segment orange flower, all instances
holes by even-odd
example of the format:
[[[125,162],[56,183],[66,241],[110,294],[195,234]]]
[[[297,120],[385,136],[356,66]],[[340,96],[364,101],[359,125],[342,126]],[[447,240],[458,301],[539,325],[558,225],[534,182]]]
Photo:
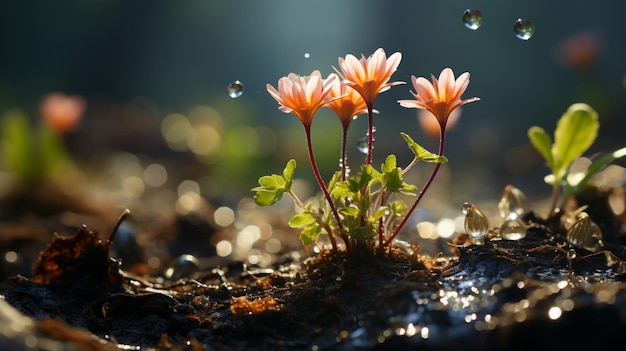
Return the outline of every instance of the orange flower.
[[[358,115],[363,114],[367,114],[367,107],[365,102],[359,93],[351,87],[342,83],[335,74],[332,74],[328,77],[334,79],[329,96],[332,100],[325,105],[327,107],[331,109],[336,113],[344,127],[347,128],[353,119]]]
[[[402,107],[425,109],[431,112],[438,119],[441,129],[445,128],[447,122],[451,112],[460,106],[480,99],[475,97],[461,101],[460,97],[466,89],[469,83],[469,72],[462,73],[455,81],[453,70],[449,68],[445,68],[441,73],[438,80],[432,76],[432,83],[422,77],[417,78],[412,76],[412,83],[416,93],[410,92],[416,100],[399,100],[398,102]]]
[[[345,84],[350,86],[356,90],[363,98],[371,109],[378,94],[387,90],[392,86],[406,83],[404,82],[388,82],[391,76],[396,70],[403,56],[398,51],[387,58],[384,50],[380,48],[367,59],[363,54],[360,60],[350,54],[346,55],[345,59],[341,58],[338,59],[341,72],[336,71],[342,78]]]
[[[40,111],[43,121],[54,130],[60,133],[65,133],[73,130],[82,117],[86,107],[85,99],[78,95],[72,96],[68,96],[61,93],[53,93],[46,96],[42,102],[40,107]]]
[[[335,78],[334,74],[323,81],[318,70],[312,72],[310,76],[306,77],[302,77],[292,73],[285,77],[280,78],[278,82],[278,90],[268,83],[265,87],[270,94],[279,104],[279,110],[286,113],[293,113],[298,117],[305,127],[310,127],[314,115],[327,101],[325,100],[331,90],[331,86]]]

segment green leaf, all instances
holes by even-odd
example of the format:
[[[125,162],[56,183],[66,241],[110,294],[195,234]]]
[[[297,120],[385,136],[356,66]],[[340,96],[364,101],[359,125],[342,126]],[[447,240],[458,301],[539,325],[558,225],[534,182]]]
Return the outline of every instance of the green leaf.
[[[532,126],[528,131],[528,136],[531,143],[535,148],[544,158],[548,164],[548,167],[554,172],[554,162],[552,154],[552,141],[550,137],[543,128],[536,126]]]
[[[398,200],[399,201],[395,201],[389,204],[388,205],[389,210],[396,215],[400,215],[403,214],[406,209],[406,206],[402,201]]]
[[[293,181],[293,177],[296,166],[296,162],[294,159],[290,159],[286,165],[285,169],[283,171],[283,176],[285,183],[284,187],[286,191],[290,191]]]
[[[336,183],[332,189],[331,194],[332,196],[342,198],[340,197],[354,196],[355,194],[354,190],[351,188],[350,184],[355,184],[356,182],[349,180],[345,182]]]
[[[317,240],[321,231],[321,227],[316,223],[306,227],[300,234],[300,239],[303,245],[307,246],[310,245]]]
[[[433,162],[438,163],[447,163],[448,159],[444,156],[439,155],[428,151],[424,148],[415,142],[410,136],[405,133],[401,132],[402,136],[414,154],[417,161]]]
[[[349,207],[343,208],[339,210],[339,213],[345,217],[358,217],[360,213],[359,209],[355,207],[351,206]]]
[[[260,187],[256,187],[251,190],[256,193],[253,199],[257,205],[264,206],[270,206],[282,199],[283,195],[286,190],[286,182],[284,178],[280,175],[272,174],[274,175],[260,177],[258,181]]]
[[[371,165],[366,165],[362,167],[362,171],[361,182],[362,187],[361,188],[367,185],[371,187],[382,182],[383,180],[383,175],[380,173]]]
[[[284,189],[286,184],[285,179],[279,175],[273,174],[274,175],[266,176],[262,176],[258,181],[260,185],[264,188],[268,190],[271,190]]]
[[[308,211],[304,211],[293,216],[288,223],[288,225],[292,228],[299,228],[303,227],[308,226],[316,222],[316,220],[314,216],[309,212]]]
[[[41,170],[42,176],[47,176],[51,175],[56,171],[58,171],[59,167],[68,156],[62,141],[57,133],[52,128],[44,128],[39,131],[39,151],[41,166]]]
[[[381,207],[373,214],[373,215],[371,219],[372,221],[376,221],[385,216],[389,214],[390,214],[390,209],[385,206]]]
[[[397,166],[396,161],[396,157],[393,155],[389,155],[384,163],[381,167],[382,173],[379,181],[383,183],[388,193],[404,192],[408,192],[412,191],[417,188],[415,186],[404,183],[403,178],[402,169]]]
[[[557,178],[561,178],[566,174],[568,167],[590,147],[596,139],[599,126],[598,116],[597,112],[588,105],[583,103],[578,103],[570,106],[562,116],[558,122],[555,132],[555,140],[552,149],[552,153],[555,165],[554,173]]]
[[[251,190],[256,192],[253,198],[256,204],[260,206],[270,206],[272,205],[281,199],[284,193],[283,189],[273,190],[266,190],[260,187],[258,187]]]
[[[335,172],[329,182],[328,188],[331,193],[332,193],[332,191],[337,184],[341,182],[342,174],[342,172],[340,171],[336,171],[338,172]]]
[[[389,172],[397,168],[396,158],[395,155],[392,154],[387,157],[384,164],[381,165],[381,171],[384,173]]]
[[[387,191],[391,193],[397,192],[403,188],[404,183],[402,177],[402,173],[400,168],[396,168],[392,170],[384,173],[384,181]]]
[[[5,112],[2,117],[2,122],[1,126],[3,147],[2,147],[4,163],[8,170],[15,173],[21,180],[27,182],[33,179],[36,175],[36,166],[37,162],[34,152],[34,141],[32,128],[27,115],[21,110],[14,109]]]

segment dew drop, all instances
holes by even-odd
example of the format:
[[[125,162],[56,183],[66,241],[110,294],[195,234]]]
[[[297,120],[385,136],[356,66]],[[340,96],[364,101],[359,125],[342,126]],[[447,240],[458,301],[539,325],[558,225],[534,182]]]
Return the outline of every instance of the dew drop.
[[[527,206],[527,202],[525,194],[518,189],[511,185],[507,185],[504,190],[503,194],[498,204],[499,211],[502,218],[506,220],[512,219],[513,220],[518,218],[523,215],[526,211]]]
[[[466,215],[464,223],[465,230],[472,240],[473,244],[483,244],[484,238],[487,234],[489,229],[489,224],[487,218],[475,205],[469,203],[465,203],[462,207],[462,211]]]
[[[470,209],[472,205],[471,203],[466,202],[462,205],[461,210],[461,212],[465,215],[467,215],[468,214]]]
[[[517,19],[514,25],[513,29],[516,37],[522,40],[528,40],[533,36],[534,32],[534,26],[532,22],[524,19],[519,18],[521,19]]]
[[[184,254],[174,259],[169,267],[165,270],[164,274],[165,278],[170,279],[175,281],[180,279],[189,277],[197,272],[199,269],[200,264],[198,259],[194,256],[189,254]]]
[[[520,240],[526,236],[526,228],[524,224],[521,220],[517,219],[509,219],[504,222],[500,229],[500,235],[503,239],[508,240]]]
[[[238,80],[236,80],[228,85],[226,89],[227,89],[228,95],[232,98],[236,98],[240,97],[243,93],[243,89],[244,89],[243,83]]]
[[[365,154],[369,153],[368,152],[368,137],[366,136],[362,137],[357,141],[357,150],[362,153]]]
[[[569,243],[577,247],[583,248],[593,252],[597,251],[601,247],[603,246],[602,239],[602,232],[598,225],[591,220],[587,213],[583,212],[578,216],[578,220],[568,229],[566,237]]]
[[[463,14],[462,19],[465,26],[469,29],[473,30],[477,30],[482,24],[483,19],[481,11],[477,10],[467,9]]]

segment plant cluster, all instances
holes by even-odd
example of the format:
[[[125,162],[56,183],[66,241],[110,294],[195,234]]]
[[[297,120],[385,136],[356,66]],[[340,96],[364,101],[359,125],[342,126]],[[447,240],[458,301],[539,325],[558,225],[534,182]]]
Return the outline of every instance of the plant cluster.
[[[70,159],[65,147],[63,136],[75,128],[83,116],[86,106],[85,100],[79,96],[70,96],[60,93],[47,94],[40,106],[40,123],[33,125],[28,115],[20,109],[11,109],[4,112],[0,119],[0,139],[2,152],[3,166],[17,177],[19,181],[25,184],[31,184],[53,176],[63,163]]]
[[[391,75],[397,70],[401,60],[401,53],[397,52],[387,57],[382,47],[370,56],[358,58],[350,54],[338,59],[339,67],[324,80],[318,70],[307,76],[299,76],[293,73],[279,79],[277,89],[267,83],[267,91],[278,102],[280,111],[294,114],[300,121],[304,128],[309,158],[316,180],[323,195],[320,201],[302,202],[292,189],[296,160],[289,160],[282,174],[265,175],[259,179],[259,186],[252,189],[255,193],[254,200],[258,205],[267,206],[274,204],[286,194],[292,198],[299,211],[289,222],[290,227],[301,229],[300,238],[305,246],[315,242],[321,234],[327,235],[334,251],[338,250],[340,237],[349,253],[372,252],[377,249],[382,252],[391,245],[435,178],[442,163],[448,162],[444,152],[446,125],[451,112],[467,103],[479,100],[478,98],[460,99],[469,84],[469,73],[464,73],[455,79],[453,71],[446,67],[437,78],[433,76],[431,81],[421,77],[412,76],[411,81],[414,89],[411,93],[415,99],[397,101],[402,107],[423,109],[431,112],[439,124],[440,136],[438,153],[429,152],[405,133],[401,135],[415,156],[405,168],[398,166],[395,155],[388,155],[378,169],[373,164],[373,123],[374,105],[378,94],[405,82],[390,82]],[[316,112],[323,107],[332,109],[337,115],[343,127],[340,168],[326,184],[318,170],[311,142],[311,125]],[[346,142],[350,122],[360,114],[367,114],[368,122],[366,161],[355,174],[351,175],[346,164],[347,157]],[[421,189],[404,181],[405,174],[419,161],[436,163],[432,173]],[[408,196],[415,197],[411,205],[407,205],[403,200]]]

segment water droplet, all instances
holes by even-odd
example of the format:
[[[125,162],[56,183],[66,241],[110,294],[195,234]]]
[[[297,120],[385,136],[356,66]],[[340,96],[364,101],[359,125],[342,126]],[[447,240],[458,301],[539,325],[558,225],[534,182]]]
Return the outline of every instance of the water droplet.
[[[524,224],[521,220],[517,219],[509,219],[504,222],[500,229],[500,235],[503,239],[508,240],[520,240],[526,236],[526,228]]]
[[[487,234],[489,229],[489,224],[487,218],[475,205],[468,203],[464,203],[462,207],[462,212],[466,215],[464,223],[464,226],[467,233],[472,239],[473,243],[478,244],[483,242],[484,238]]]
[[[518,218],[526,212],[527,202],[525,194],[516,188],[511,185],[507,185],[504,190],[503,194],[498,205],[501,217],[502,217],[506,220],[510,219],[513,220]]]
[[[483,19],[482,17],[482,13],[478,10],[467,9],[463,14],[462,19],[465,26],[469,29],[473,30],[477,30],[482,24]]]
[[[170,266],[165,270],[164,274],[165,278],[170,279],[175,281],[184,278],[189,277],[194,274],[199,270],[200,265],[199,261],[195,256],[188,254],[184,254],[174,259]]]
[[[366,136],[362,137],[357,141],[357,147],[358,151],[364,154],[367,154],[368,152],[368,137]]]
[[[587,213],[583,212],[578,217],[578,219],[570,228],[567,232],[566,238],[570,244],[594,252],[603,246],[602,239],[602,232],[598,225],[591,220]]]
[[[470,209],[472,205],[470,203],[466,202],[462,204],[461,211],[464,215],[466,215],[468,214]]]
[[[236,80],[228,85],[226,89],[227,89],[228,95],[232,98],[236,98],[240,97],[243,93],[243,89],[244,89],[243,83],[238,80]]]
[[[310,52],[309,54],[308,52],[304,54],[304,58],[306,59],[310,58]]]
[[[524,19],[519,18],[521,19],[517,19],[514,25],[513,29],[516,36],[518,38],[522,40],[528,40],[533,36],[534,32],[534,26],[532,22]]]

